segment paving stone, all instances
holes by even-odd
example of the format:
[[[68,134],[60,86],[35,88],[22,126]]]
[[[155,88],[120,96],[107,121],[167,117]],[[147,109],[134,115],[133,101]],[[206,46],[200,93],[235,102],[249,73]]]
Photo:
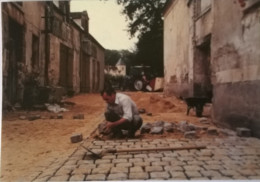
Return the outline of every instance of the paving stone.
[[[142,166],[140,167],[150,166],[150,162],[137,162],[132,165],[137,166]]]
[[[149,178],[149,174],[145,172],[141,172],[137,173],[138,172],[131,173],[130,171],[129,178],[131,180],[147,180]]]
[[[133,155],[131,154],[127,154],[129,155],[117,155],[117,159],[128,159],[133,158]]]
[[[146,166],[145,169],[146,172],[158,172],[163,171],[163,170],[162,166]]]
[[[202,170],[202,168],[196,165],[191,165],[187,166],[184,166],[184,169],[187,171],[197,171]]]
[[[165,166],[164,169],[166,171],[184,171],[183,167],[181,166],[172,165],[170,166]]]
[[[92,169],[80,168],[75,168],[72,172],[71,174],[73,175],[78,174],[90,174],[91,170]]]
[[[238,171],[241,175],[248,176],[253,176],[257,175],[255,171],[254,170],[246,169],[238,169]]]
[[[143,162],[143,159],[141,158],[131,158],[133,159],[129,159],[129,161],[130,163]]]
[[[225,176],[232,177],[233,176],[240,175],[237,171],[233,170],[220,170],[220,174],[221,173]]]
[[[224,176],[221,176],[217,177],[212,177],[211,180],[232,180],[232,178]]]
[[[142,167],[140,166],[135,166],[130,168],[130,173],[143,173],[144,171]]]
[[[99,159],[95,161],[95,164],[110,164],[111,162],[111,160],[107,159]]]
[[[93,174],[91,175],[87,175],[86,179],[84,180],[89,181],[98,181],[96,180],[104,181],[106,179],[106,175],[104,174]]]
[[[148,155],[146,154],[134,154],[134,158],[148,158]]]
[[[146,162],[152,162],[161,161],[161,158],[160,158],[151,157],[143,160]]]
[[[241,137],[250,137],[251,135],[251,130],[247,128],[236,128],[237,135]]]
[[[206,164],[213,165],[221,165],[223,163],[221,161],[217,160],[212,160],[208,161],[205,161]]]
[[[101,158],[103,159],[116,159],[117,156],[115,155],[106,155]]]
[[[106,179],[109,180],[126,180],[127,178],[127,173],[117,173],[113,174],[109,174],[108,178]]]
[[[215,177],[222,176],[218,171],[210,170],[200,170],[200,172],[203,176],[210,177]]]
[[[95,164],[81,164],[81,166],[80,164],[78,168],[92,169],[97,167],[97,165]],[[72,170],[76,168],[75,167],[73,168],[72,169]],[[99,163],[99,165],[100,165],[100,164]]]
[[[185,174],[188,175],[186,176],[190,178],[197,177],[202,177],[202,175],[197,171],[189,170],[187,171],[186,169]]]
[[[187,178],[185,174],[183,173],[185,172],[175,171],[170,171],[170,173],[172,177],[172,179],[185,180],[187,180]]]
[[[260,179],[260,175],[258,176],[249,176],[248,179],[252,179],[252,180],[256,179]]]
[[[115,166],[115,164],[113,163],[107,164],[109,163],[105,164],[98,164],[97,167],[102,167],[109,168],[110,167],[111,168]]]
[[[184,137],[189,139],[193,139],[197,138],[197,135],[196,131],[188,131],[184,133]]]
[[[218,135],[218,129],[215,127],[209,127],[207,131],[208,134],[211,135]]]
[[[85,175],[83,174],[79,174],[75,175],[72,175],[69,180],[70,181],[84,181],[85,177]]]
[[[128,171],[129,171],[127,167],[115,167],[111,168],[110,174],[111,172],[111,174],[114,173],[128,173]]]
[[[150,157],[158,158],[163,157],[163,154],[159,153],[151,153],[147,155]]]
[[[203,165],[203,167],[207,170],[224,170],[224,167],[220,165]]]
[[[187,164],[190,165],[198,165],[196,166],[200,165],[204,165],[206,163],[203,161],[191,160],[193,161],[187,161]]]
[[[152,172],[150,173],[151,179],[162,179],[166,180],[170,178],[170,174],[167,172]]]
[[[69,175],[70,174],[72,170],[70,169],[60,168],[62,169],[60,169],[54,174],[58,176],[59,175]]]
[[[93,169],[91,173],[92,174],[108,174],[108,172],[109,172],[111,168],[109,167],[99,167],[94,169]]]
[[[165,166],[169,165],[169,162],[167,161],[157,161],[155,162],[151,162],[152,166]]]
[[[247,180],[248,178],[244,176],[238,175],[236,176],[232,176],[232,179],[237,180]]]
[[[61,176],[55,176],[51,177],[48,181],[67,181],[69,179],[69,175],[63,175]]]
[[[118,163],[117,162],[116,167],[132,167],[133,165],[133,163]]]
[[[127,163],[128,162],[127,159],[113,159],[112,162],[113,163],[117,164],[118,163]],[[130,160],[129,162],[131,162]]]

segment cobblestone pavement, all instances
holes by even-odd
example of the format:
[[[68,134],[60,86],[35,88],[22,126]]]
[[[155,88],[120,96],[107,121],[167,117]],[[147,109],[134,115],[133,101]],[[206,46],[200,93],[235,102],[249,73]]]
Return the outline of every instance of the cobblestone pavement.
[[[206,149],[196,150],[163,151],[151,152],[141,152],[106,154],[100,159],[94,160],[86,159],[86,150],[82,147],[77,148],[71,156],[63,162],[54,162],[43,171],[39,172],[37,176],[31,181],[66,181],[117,180],[207,180],[224,180],[233,179],[240,180],[255,179],[260,179],[260,139],[254,138],[227,137],[223,138],[179,139],[137,139],[121,140],[95,141],[86,140],[81,144],[96,152],[109,148],[114,148],[118,149],[125,148],[141,148],[164,147],[174,147],[196,145],[206,145]]]

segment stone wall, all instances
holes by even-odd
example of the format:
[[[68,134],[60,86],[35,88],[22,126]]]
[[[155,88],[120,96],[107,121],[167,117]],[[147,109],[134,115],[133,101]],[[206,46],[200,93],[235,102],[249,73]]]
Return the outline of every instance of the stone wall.
[[[237,1],[229,1],[219,0],[214,2],[214,20],[212,34],[212,64],[214,80],[214,95],[213,106],[215,122],[234,128],[238,126],[246,126],[252,129],[254,135],[260,137],[260,94],[260,64],[259,60],[260,56],[260,36],[259,32],[260,28],[260,10],[259,5],[255,4],[250,10],[242,8]]]
[[[168,9],[164,13],[164,65],[165,85],[164,90],[165,94],[169,95],[174,94],[180,96],[187,96],[192,95],[193,89],[193,65],[192,38],[191,40],[193,26],[191,16],[191,10],[187,5],[186,1],[179,0],[175,0],[169,5]]]

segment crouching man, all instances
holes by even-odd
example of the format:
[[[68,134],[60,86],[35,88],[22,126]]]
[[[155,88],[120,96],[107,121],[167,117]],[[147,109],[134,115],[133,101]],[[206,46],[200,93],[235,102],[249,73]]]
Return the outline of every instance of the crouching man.
[[[139,115],[139,113],[136,105],[132,99],[128,96],[124,94],[120,93],[116,93],[116,91],[111,87],[109,87],[100,92],[103,99],[107,104],[107,109],[105,113],[106,124],[104,133],[111,133],[113,137],[117,137],[118,138],[123,137],[122,129],[123,130],[127,130],[128,132],[128,137],[131,138],[135,136],[135,132],[140,128],[143,122],[142,118]]]

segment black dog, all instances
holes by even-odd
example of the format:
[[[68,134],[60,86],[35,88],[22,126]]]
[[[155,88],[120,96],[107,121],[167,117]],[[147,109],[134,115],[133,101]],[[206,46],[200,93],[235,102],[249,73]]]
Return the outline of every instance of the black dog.
[[[206,103],[210,102],[210,99],[205,97],[191,97],[187,98],[184,98],[185,101],[187,105],[187,115],[189,115],[189,112],[191,108],[195,108],[196,114],[197,117],[201,117],[203,112],[203,108]]]

